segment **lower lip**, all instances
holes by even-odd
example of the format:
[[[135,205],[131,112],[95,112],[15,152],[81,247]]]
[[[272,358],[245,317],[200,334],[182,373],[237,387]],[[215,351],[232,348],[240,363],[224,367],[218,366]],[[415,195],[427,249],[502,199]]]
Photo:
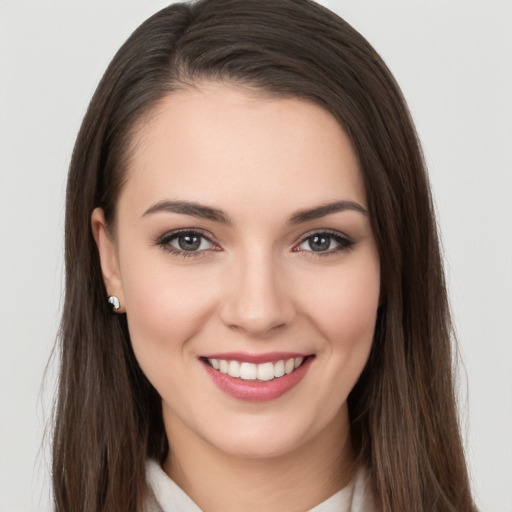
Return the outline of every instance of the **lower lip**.
[[[215,384],[225,393],[239,400],[257,402],[263,402],[277,399],[295,387],[300,382],[307,372],[314,357],[308,357],[299,368],[295,369],[292,373],[269,381],[262,381],[244,380],[239,378],[235,378],[216,370],[207,363],[202,361],[208,374]]]

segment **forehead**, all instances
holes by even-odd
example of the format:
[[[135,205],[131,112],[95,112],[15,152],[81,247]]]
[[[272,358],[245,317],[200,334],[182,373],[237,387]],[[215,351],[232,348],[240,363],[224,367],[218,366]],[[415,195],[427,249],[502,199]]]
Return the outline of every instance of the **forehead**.
[[[172,93],[162,100],[137,128],[134,136],[126,183],[120,197],[132,194],[142,204],[158,199],[181,198],[209,203],[218,202],[249,207],[257,198],[259,207],[269,206],[275,209],[277,205],[300,207],[307,207],[310,203],[341,199],[355,200],[365,205],[365,195],[359,163],[348,136],[333,116],[323,108],[301,99],[267,97],[238,87],[216,84]]]

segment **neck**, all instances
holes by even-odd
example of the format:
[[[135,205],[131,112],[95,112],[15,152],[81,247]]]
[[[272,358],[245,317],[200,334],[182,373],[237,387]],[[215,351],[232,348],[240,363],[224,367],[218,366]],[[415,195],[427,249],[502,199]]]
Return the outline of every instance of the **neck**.
[[[253,512],[257,511],[276,512],[284,510],[307,510],[317,505],[348,484],[354,474],[354,458],[349,433],[348,412],[343,408],[338,418],[312,439],[292,451],[271,458],[248,458],[238,457],[221,451],[179,424],[179,420],[166,418],[166,430],[171,443],[171,452],[164,465],[164,470],[191,498],[201,509],[210,512]]]

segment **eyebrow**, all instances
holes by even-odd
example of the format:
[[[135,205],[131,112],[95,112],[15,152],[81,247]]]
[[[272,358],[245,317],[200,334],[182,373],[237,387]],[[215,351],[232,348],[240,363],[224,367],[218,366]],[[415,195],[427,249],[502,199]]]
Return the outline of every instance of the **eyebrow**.
[[[165,212],[183,214],[205,219],[224,224],[233,224],[230,218],[224,211],[195,202],[181,200],[177,201],[162,200],[153,205],[144,212],[143,217],[158,212]],[[349,210],[358,212],[366,216],[368,215],[367,210],[357,202],[345,200],[328,203],[309,209],[299,210],[290,217],[289,224],[294,225],[321,218],[328,215]]]
[[[227,214],[221,210],[200,204],[201,203],[186,201],[173,201],[163,200],[155,204],[144,212],[143,217],[158,212],[166,212],[182,214],[206,219],[225,224],[231,224],[231,220]]]
[[[301,210],[292,215],[289,221],[290,224],[294,225],[321,218],[330,214],[349,210],[358,212],[365,216],[369,216],[367,210],[357,202],[345,200],[328,203],[311,209]]]

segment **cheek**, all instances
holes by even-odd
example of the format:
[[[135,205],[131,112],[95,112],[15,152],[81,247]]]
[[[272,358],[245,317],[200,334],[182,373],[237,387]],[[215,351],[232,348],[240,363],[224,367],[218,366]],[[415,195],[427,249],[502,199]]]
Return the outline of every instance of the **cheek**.
[[[372,344],[379,298],[378,288],[374,290],[368,289],[363,290],[356,287],[348,287],[330,296],[330,300],[324,300],[322,311],[322,324],[329,339],[335,344],[345,345],[349,350],[354,344],[355,348],[361,344]]]
[[[318,281],[309,287],[312,307],[316,318],[316,322],[327,339],[334,345],[340,344],[349,347],[363,343],[371,343],[373,336],[380,293],[380,282],[379,267],[377,263],[373,263],[350,269],[348,272],[338,272],[326,277],[323,283]]]
[[[173,354],[186,348],[186,343],[200,328],[215,306],[214,296],[204,291],[216,289],[209,284],[211,277],[198,275],[198,272],[187,272],[187,268],[182,268],[169,264],[165,253],[145,262],[143,255],[140,257],[133,251],[122,267],[123,283],[128,324],[133,347],[140,364],[144,367],[144,360],[163,361],[172,358]],[[146,269],[142,273],[141,268]]]
[[[329,273],[310,283],[309,307],[310,317],[319,331],[323,340],[322,355],[326,355],[322,376],[316,387],[323,390],[319,395],[323,396],[320,407],[333,414],[339,409],[356,383],[367,362],[372,346],[380,294],[380,270],[377,257],[373,257],[354,265],[347,266],[347,271],[341,268]],[[333,396],[333,389],[337,391]]]

